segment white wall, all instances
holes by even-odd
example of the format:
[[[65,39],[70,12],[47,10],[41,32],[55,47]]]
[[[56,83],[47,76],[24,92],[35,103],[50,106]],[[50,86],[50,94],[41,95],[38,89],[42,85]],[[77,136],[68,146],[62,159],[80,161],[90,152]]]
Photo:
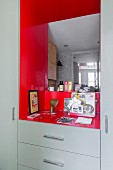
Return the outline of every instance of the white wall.
[[[73,63],[73,74],[74,78],[73,76],[74,82],[74,83],[79,84],[79,68],[78,63],[74,62]]]
[[[93,50],[91,51],[85,51],[77,52],[73,53],[73,61],[79,63],[91,63],[96,62],[96,64],[99,58],[99,54],[98,50]],[[95,70],[91,69],[93,70],[87,69],[89,70],[85,69],[82,69],[80,70],[81,74],[81,83],[84,84],[88,85],[88,72],[95,72],[98,70]]]
[[[95,72],[95,74],[97,70],[91,69],[82,69],[81,71],[80,69],[81,75],[81,84],[89,85],[88,84],[88,73],[91,72]]]
[[[58,60],[60,60],[63,66],[57,66],[57,83],[58,85],[60,81],[73,81],[73,61],[72,54],[70,53],[60,53],[58,56]]]
[[[81,63],[86,63],[97,62],[98,60],[98,55],[99,53],[96,49],[95,51],[93,50],[91,51],[83,51],[79,52],[75,53],[77,52],[73,53],[74,62]]]
[[[60,80],[65,81],[65,80],[69,81],[69,80],[73,82],[74,84],[74,80],[73,63],[75,62],[80,63],[84,63],[97,62],[99,57],[98,54],[99,54],[98,50],[94,50],[90,51],[83,51],[77,52],[67,53],[69,52],[65,53],[59,53],[58,58],[58,60],[60,60],[63,66],[59,67],[61,66],[56,67],[58,68],[57,71],[57,83],[58,85]],[[82,82],[83,84],[87,84],[88,82],[86,74],[87,76],[87,70],[81,71],[82,75]],[[88,70],[89,72],[91,71],[89,70]]]

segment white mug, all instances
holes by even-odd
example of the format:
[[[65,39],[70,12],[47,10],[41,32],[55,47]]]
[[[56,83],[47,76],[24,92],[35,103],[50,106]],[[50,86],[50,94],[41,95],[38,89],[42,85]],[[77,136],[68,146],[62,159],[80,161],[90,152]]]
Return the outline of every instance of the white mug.
[[[50,91],[54,91],[54,87],[48,87],[49,92]]]

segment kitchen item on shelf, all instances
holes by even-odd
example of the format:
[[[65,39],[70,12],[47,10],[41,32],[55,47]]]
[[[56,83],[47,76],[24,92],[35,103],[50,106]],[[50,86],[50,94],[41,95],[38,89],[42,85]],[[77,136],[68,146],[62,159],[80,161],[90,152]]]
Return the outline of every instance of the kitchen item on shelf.
[[[63,81],[60,81],[59,87],[59,91],[62,92],[64,91],[64,86]]]
[[[80,88],[81,88],[81,84],[75,84],[75,92],[79,92]]]
[[[64,91],[67,92],[68,90],[68,81],[65,81],[64,84]]]
[[[57,99],[53,99],[51,100],[50,101],[50,113],[54,113],[54,109],[57,105],[58,104],[58,100]]]
[[[59,84],[57,90],[59,93]]]
[[[49,92],[50,91],[54,91],[54,87],[48,87]]]
[[[72,90],[72,81],[68,81],[68,92],[71,92]]]

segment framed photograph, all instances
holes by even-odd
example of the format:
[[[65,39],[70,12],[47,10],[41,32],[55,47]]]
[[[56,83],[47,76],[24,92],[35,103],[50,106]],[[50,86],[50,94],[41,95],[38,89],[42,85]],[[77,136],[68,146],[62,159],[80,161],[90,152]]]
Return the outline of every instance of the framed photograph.
[[[72,101],[72,99],[70,98],[64,98],[64,111],[68,112],[70,110],[69,105]]]
[[[38,98],[38,90],[29,90],[28,92],[29,106],[29,114],[37,113],[39,111]]]

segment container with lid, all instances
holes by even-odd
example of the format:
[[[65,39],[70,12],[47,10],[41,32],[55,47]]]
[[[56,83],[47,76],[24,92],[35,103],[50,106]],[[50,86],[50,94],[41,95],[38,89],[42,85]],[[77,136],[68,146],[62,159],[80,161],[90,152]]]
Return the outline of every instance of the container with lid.
[[[68,81],[68,92],[71,92],[72,90],[72,81]]]
[[[64,91],[64,86],[63,81],[60,81],[59,87],[59,91],[62,92]]]
[[[67,92],[68,90],[68,81],[65,81],[64,84],[64,91]]]

